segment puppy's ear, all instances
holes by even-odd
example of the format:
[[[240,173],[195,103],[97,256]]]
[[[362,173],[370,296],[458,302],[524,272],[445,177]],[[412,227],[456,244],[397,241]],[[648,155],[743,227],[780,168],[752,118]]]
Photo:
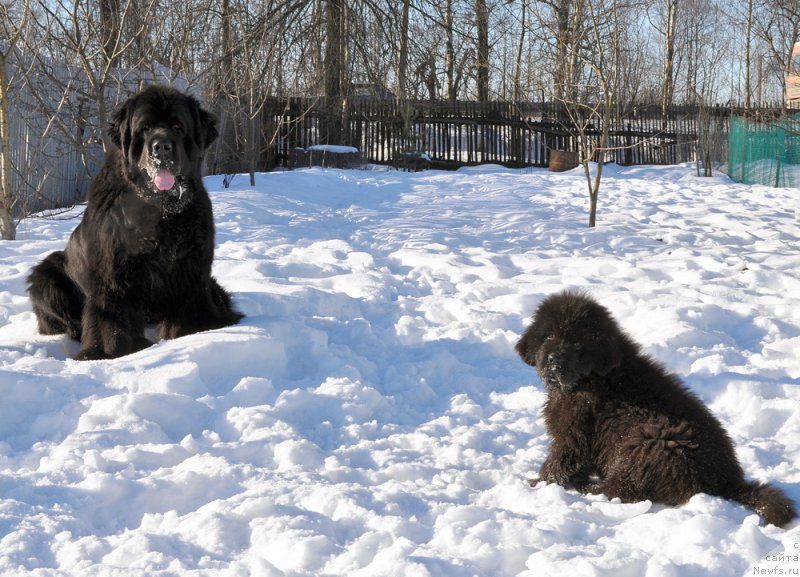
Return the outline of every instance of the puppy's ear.
[[[541,345],[541,340],[534,335],[531,327],[529,327],[516,344],[515,349],[518,354],[525,363],[531,366],[536,366],[535,358],[539,348]]]
[[[595,373],[604,376],[621,365],[630,347],[630,340],[605,307],[593,302],[593,313],[591,317],[590,329],[584,336],[584,344],[593,361],[593,369]]]
[[[198,142],[204,150],[208,148],[211,143],[217,138],[218,134],[216,126],[217,122],[215,116],[204,109],[200,108],[198,113],[199,115],[199,132],[200,138]]]
[[[612,333],[604,335],[602,342],[602,348],[593,354],[594,364],[594,372],[604,377],[613,370],[619,367],[622,362],[623,356],[620,339],[616,334]]]

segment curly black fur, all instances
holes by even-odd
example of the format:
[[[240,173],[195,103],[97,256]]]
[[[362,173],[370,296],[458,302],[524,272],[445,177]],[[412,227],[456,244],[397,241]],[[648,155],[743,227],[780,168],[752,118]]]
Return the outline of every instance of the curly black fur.
[[[28,278],[29,292],[41,334],[65,333],[81,342],[78,360],[112,358],[132,353],[152,344],[143,336],[147,324],[159,324],[160,338],[171,338],[237,323],[243,316],[232,308],[230,296],[210,274],[214,251],[214,226],[210,200],[201,180],[201,163],[206,148],[217,136],[214,117],[202,108],[196,99],[168,87],[152,86],[125,101],[112,117],[108,132],[116,147],[108,153],[105,164],[93,182],[82,221],[73,232],[64,251],[53,252],[34,268]]]
[[[795,505],[779,489],[745,480],[731,440],[720,423],[703,403],[681,383],[680,379],[641,352],[637,344],[622,331],[606,309],[583,292],[565,291],[547,297],[534,314],[532,322],[516,345],[516,350],[524,361],[537,369],[548,395],[543,414],[553,443],[540,471],[540,479],[584,492],[599,493],[628,502],[646,500],[678,506],[700,492],[735,500],[758,512],[769,523],[783,527],[796,517]]]

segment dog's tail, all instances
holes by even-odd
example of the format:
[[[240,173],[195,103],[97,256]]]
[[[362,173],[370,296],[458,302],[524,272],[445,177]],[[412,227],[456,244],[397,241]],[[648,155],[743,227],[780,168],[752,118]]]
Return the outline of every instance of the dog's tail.
[[[734,497],[735,500],[758,513],[769,524],[773,524],[782,528],[798,516],[794,503],[781,490],[770,485],[754,482],[745,482]]]

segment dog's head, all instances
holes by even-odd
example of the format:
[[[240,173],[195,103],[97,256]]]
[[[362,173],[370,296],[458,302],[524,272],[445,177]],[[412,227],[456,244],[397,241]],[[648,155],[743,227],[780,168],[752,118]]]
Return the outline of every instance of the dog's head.
[[[572,390],[592,376],[604,376],[620,365],[622,354],[621,348],[625,337],[608,311],[585,293],[574,291],[565,291],[547,297],[536,310],[531,323],[516,345],[516,350],[524,362],[536,368],[547,389],[566,391]]]
[[[171,198],[171,203],[183,206],[189,202],[192,191],[188,181],[200,177],[201,163],[205,151],[217,136],[216,121],[210,113],[203,109],[195,98],[171,88],[162,86],[151,86],[128,99],[112,115],[108,129],[112,141],[119,147],[128,178],[136,184],[141,196],[149,200]]]

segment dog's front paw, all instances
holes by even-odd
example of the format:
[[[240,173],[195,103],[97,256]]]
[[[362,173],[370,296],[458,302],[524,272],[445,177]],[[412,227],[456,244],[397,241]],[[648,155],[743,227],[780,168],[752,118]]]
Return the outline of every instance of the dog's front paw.
[[[103,350],[101,347],[91,347],[89,348],[83,349],[73,358],[78,361],[97,360],[107,359],[110,358]]]
[[[130,354],[148,348],[154,344],[153,342],[146,338],[142,336],[136,336],[131,339],[131,344],[128,351],[122,354]],[[122,356],[120,355],[114,355],[117,356]]]

